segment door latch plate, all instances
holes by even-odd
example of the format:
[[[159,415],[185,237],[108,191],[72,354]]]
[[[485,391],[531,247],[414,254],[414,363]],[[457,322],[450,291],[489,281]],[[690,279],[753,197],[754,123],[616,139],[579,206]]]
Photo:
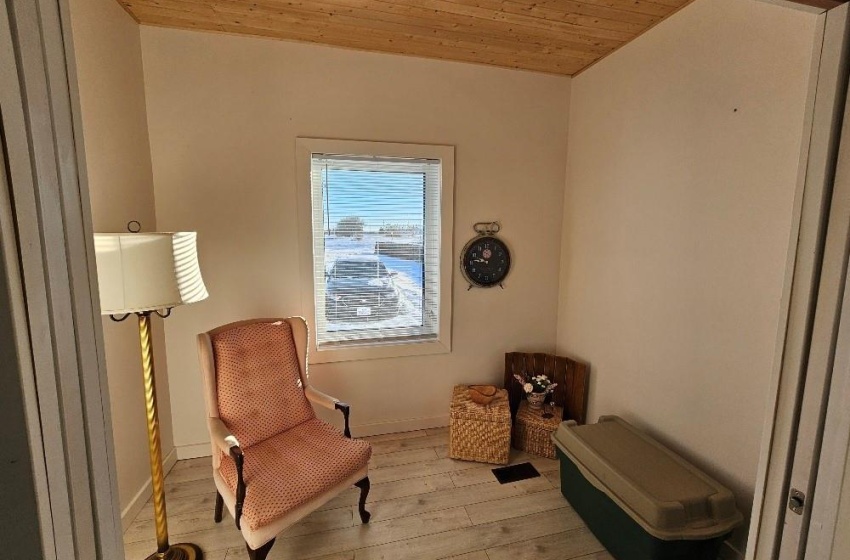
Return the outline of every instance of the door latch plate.
[[[802,515],[805,508],[806,497],[804,493],[796,489],[792,488],[791,491],[788,504],[789,509],[796,514]]]

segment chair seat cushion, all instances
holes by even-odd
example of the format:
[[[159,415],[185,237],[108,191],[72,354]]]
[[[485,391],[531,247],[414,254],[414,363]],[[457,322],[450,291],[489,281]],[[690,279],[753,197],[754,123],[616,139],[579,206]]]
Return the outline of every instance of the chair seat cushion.
[[[314,418],[286,431],[243,449],[246,490],[242,521],[254,530],[272,522],[288,512],[318,497],[335,487],[367,465],[371,455],[371,445],[365,441],[346,438],[336,427]],[[219,472],[226,483],[235,493],[237,482],[235,462],[229,457],[223,457]]]

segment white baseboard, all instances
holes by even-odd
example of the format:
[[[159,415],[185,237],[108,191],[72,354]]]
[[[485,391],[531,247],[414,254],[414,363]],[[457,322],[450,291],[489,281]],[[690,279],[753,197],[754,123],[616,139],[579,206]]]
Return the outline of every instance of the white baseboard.
[[[121,514],[122,526],[122,531],[126,531],[132,522],[147,502],[152,497],[152,482],[150,477],[149,477],[123,510]],[[163,459],[163,470],[166,477],[178,460],[177,449],[173,448]]]
[[[350,426],[354,437],[362,437],[420,430],[432,428],[444,427],[449,425],[449,415],[443,415],[434,417],[416,418],[394,421],[355,425]],[[181,460],[211,456],[211,447],[209,441],[195,444],[176,446],[176,459]]]
[[[443,415],[433,417],[415,418],[394,421],[355,425],[351,425],[351,431],[355,437],[362,437],[420,430],[449,426],[450,415]]]
[[[178,460],[194,459],[194,458],[211,456],[211,445],[209,441],[200,443],[176,446],[177,456]]]

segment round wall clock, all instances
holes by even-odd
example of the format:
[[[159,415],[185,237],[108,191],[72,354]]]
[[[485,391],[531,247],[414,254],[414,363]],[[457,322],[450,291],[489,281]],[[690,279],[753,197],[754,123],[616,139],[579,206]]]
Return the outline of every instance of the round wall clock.
[[[469,241],[464,247],[461,253],[461,270],[465,278],[470,284],[469,289],[476,287],[487,288],[497,286],[504,288],[502,282],[509,273],[511,265],[511,258],[509,248],[496,235],[500,230],[500,225],[496,222],[490,223],[476,223],[474,228],[478,235]]]

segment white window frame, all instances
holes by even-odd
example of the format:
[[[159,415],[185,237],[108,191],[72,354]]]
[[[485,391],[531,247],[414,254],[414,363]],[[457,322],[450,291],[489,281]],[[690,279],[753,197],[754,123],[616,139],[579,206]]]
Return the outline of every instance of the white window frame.
[[[313,138],[296,138],[296,181],[298,205],[302,312],[311,325],[316,325],[312,216],[311,162],[313,154],[327,154],[361,156],[410,158],[440,160],[441,164],[440,223],[439,309],[438,334],[435,340],[371,344],[365,343],[350,346],[318,349],[315,329],[311,329],[309,340],[310,362],[323,363],[356,360],[449,353],[451,349],[452,308],[454,169],[454,146],[323,139]]]

